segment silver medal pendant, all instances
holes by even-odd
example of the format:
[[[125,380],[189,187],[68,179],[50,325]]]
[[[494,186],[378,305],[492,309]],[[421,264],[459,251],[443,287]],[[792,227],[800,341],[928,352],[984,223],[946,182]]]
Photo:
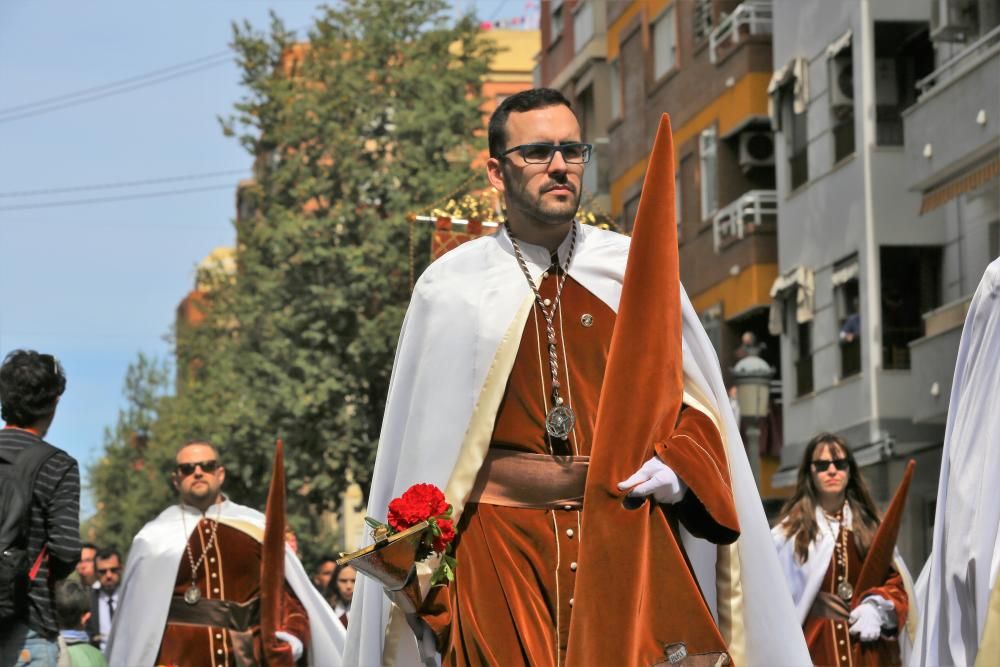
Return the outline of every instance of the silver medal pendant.
[[[564,405],[560,405],[552,408],[548,413],[545,421],[546,431],[551,437],[559,439],[567,439],[573,429],[575,422],[575,415],[572,409]]]
[[[850,601],[853,597],[854,592],[853,587],[848,581],[841,581],[837,587],[837,593],[840,598],[845,601]]]
[[[183,598],[185,602],[190,605],[194,605],[201,599],[202,595],[200,590],[197,585],[193,584],[185,591]]]

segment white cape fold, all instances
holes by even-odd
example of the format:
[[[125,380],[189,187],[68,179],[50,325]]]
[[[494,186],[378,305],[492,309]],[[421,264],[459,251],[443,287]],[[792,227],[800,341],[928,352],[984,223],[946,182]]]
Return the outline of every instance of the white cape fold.
[[[818,527],[818,535],[809,546],[807,560],[801,564],[795,554],[794,538],[786,535],[784,525],[780,524],[772,529],[772,536],[778,553],[779,561],[789,587],[799,623],[803,625],[821,587],[834,553],[841,526],[839,521],[828,519],[822,509],[817,506],[814,517]],[[908,597],[909,608],[905,628],[909,642],[916,629],[917,610],[911,575],[898,551],[894,549],[893,564],[903,581],[903,585]],[[845,503],[843,509],[843,523],[850,529],[853,525],[853,517],[849,504]]]
[[[963,665],[984,664],[1000,659],[996,654],[978,656],[986,636],[996,638],[999,609],[995,591],[1000,560],[1000,502],[996,485],[1000,475],[1000,340],[1000,259],[990,263],[970,304],[959,347],[950,400],[941,465],[931,554],[916,585],[922,614],[909,666]],[[986,631],[988,619],[994,630],[992,636]],[[989,613],[992,594],[994,611]]]
[[[110,667],[151,667],[155,662],[167,621],[169,604],[173,592],[180,560],[184,554],[187,540],[202,516],[195,508],[174,505],[166,509],[155,519],[144,526],[133,540],[120,590],[119,609],[109,637],[107,653]],[[324,599],[313,586],[297,557],[286,547],[285,566],[285,579],[308,613],[312,637],[306,647],[309,666],[318,667],[339,667],[346,637],[345,630]],[[207,517],[214,520],[218,514],[220,522],[240,530],[260,540],[263,533],[265,515],[255,510],[227,500],[208,509]]]
[[[466,243],[432,264],[417,282],[399,340],[368,505],[371,516],[384,521],[389,501],[416,483],[432,483],[443,489],[459,515],[488,449],[493,425],[533,298],[515,258],[507,231],[503,228],[495,235]],[[727,444],[734,492],[742,532],[737,544],[721,548],[685,534],[684,543],[702,587],[739,665],[807,665],[810,660],[788,594],[775,595],[775,586],[785,586],[762,507],[723,383],[715,351],[682,289],[686,398],[708,413],[719,426]],[[419,665],[417,643],[398,610],[391,614],[392,606],[376,583],[360,576],[355,593],[344,661],[345,665]],[[569,275],[617,312],[630,239],[615,233],[580,225]],[[528,269],[536,283],[549,265],[548,250],[521,242]],[[723,608],[717,609],[716,583],[727,591]],[[557,251],[564,265],[571,241],[569,235]]]

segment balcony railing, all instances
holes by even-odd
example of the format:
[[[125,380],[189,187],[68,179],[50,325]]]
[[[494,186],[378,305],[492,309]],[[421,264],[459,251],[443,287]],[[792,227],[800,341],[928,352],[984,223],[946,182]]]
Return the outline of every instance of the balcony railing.
[[[719,48],[728,41],[733,45],[737,44],[744,35],[766,34],[772,33],[773,17],[772,0],[747,0],[735,8],[733,12],[720,21],[719,25],[714,28],[709,36],[709,48],[710,62],[715,63],[719,61]]]
[[[746,234],[758,232],[762,227],[776,230],[777,214],[777,193],[772,190],[753,190],[747,192],[735,201],[718,211],[713,218],[713,229],[714,247],[716,254],[725,246],[744,238]]]
[[[922,97],[939,84],[956,77],[977,66],[989,56],[1000,42],[1000,24],[978,40],[941,65],[929,75],[917,82],[916,86]]]

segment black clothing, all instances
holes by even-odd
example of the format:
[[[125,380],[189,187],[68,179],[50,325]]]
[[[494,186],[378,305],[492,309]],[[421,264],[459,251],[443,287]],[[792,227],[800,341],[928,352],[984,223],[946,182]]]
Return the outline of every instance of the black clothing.
[[[47,558],[43,560],[37,576],[31,584],[27,625],[44,637],[54,641],[58,636],[58,628],[54,613],[52,593],[54,582],[67,577],[73,572],[81,551],[79,514],[80,488],[79,468],[76,460],[61,450],[46,461],[38,472],[33,491],[27,549],[30,562],[34,563],[43,547],[47,545]],[[18,452],[22,449],[43,442],[36,434],[19,429],[8,428],[0,430],[0,448],[10,452]]]

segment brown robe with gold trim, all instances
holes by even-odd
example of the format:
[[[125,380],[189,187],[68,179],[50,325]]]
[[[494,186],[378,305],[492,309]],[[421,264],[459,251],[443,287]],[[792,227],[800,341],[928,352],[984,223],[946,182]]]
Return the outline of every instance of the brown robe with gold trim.
[[[246,604],[260,595],[261,543],[246,533],[223,523],[218,525],[216,540],[199,566],[197,582],[204,599],[225,600]],[[259,625],[245,635],[222,628],[179,624],[167,622],[156,663],[160,665],[233,667],[238,664],[235,651],[253,651],[252,664],[262,664]],[[302,640],[304,647],[309,645],[310,627],[306,612],[286,583],[281,629]],[[211,537],[213,520],[202,518],[188,541],[193,558],[197,563]],[[192,583],[191,563],[186,552],[179,564],[174,591],[174,596],[182,596]]]
[[[421,615],[436,633],[444,665],[560,665],[565,661],[574,596],[581,594],[574,588],[584,511],[527,509],[469,503],[462,514],[455,545],[456,579],[451,585],[432,588]],[[536,307],[527,322],[494,428],[491,446],[538,454],[589,455],[600,394],[616,313],[571,278],[565,284],[555,324],[558,346],[561,394],[576,412],[577,422],[569,441],[548,440],[544,428],[545,405],[551,386],[544,318]],[[682,501],[671,507],[661,506],[670,521],[682,521],[694,534],[718,541],[733,542],[739,532],[729,481],[725,450],[717,429],[707,416],[691,408],[683,410],[673,435],[666,442],[649,444],[691,489]],[[691,582],[690,597],[709,615],[685,563],[681,559],[682,582]],[[596,591],[607,603],[607,613],[634,615],[634,610],[616,609],[614,590]],[[556,281],[552,268],[539,289],[544,298],[555,299]],[[678,614],[691,612],[681,606]],[[663,575],[677,579],[676,572]]]
[[[895,636],[885,636],[874,642],[861,642],[857,636],[849,634],[849,622],[811,616],[806,619],[804,629],[811,657],[815,665],[824,667],[891,666],[901,664],[898,641]],[[879,595],[893,603],[896,612],[898,632],[904,629],[908,611],[908,600],[901,577],[895,570],[891,570],[883,585],[863,592],[858,599],[862,600],[869,595]],[[854,586],[860,573],[863,560],[856,544],[853,531],[847,530],[847,580]],[[834,554],[819,591],[836,594],[836,585],[843,577],[844,568]]]

